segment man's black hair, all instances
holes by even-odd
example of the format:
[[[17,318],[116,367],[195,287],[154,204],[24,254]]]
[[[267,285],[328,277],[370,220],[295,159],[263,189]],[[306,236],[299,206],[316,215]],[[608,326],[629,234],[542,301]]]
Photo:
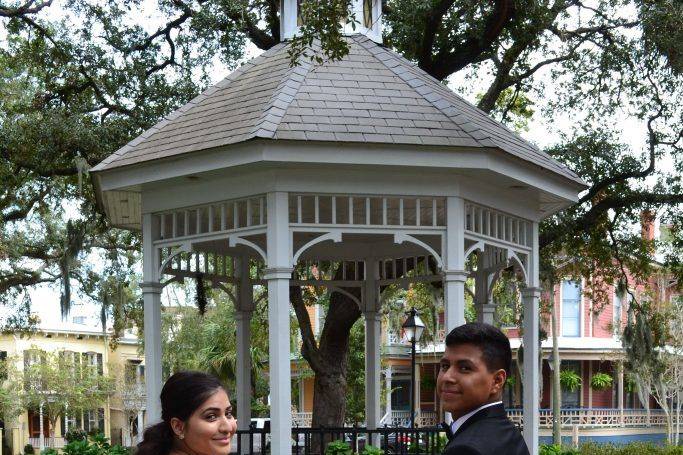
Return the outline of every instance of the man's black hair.
[[[447,347],[453,347],[458,345],[467,344],[473,345],[479,348],[482,353],[482,358],[489,372],[504,369],[509,378],[511,369],[512,353],[509,340],[501,330],[491,325],[482,323],[475,322],[465,324],[455,328],[446,336],[445,343]]]

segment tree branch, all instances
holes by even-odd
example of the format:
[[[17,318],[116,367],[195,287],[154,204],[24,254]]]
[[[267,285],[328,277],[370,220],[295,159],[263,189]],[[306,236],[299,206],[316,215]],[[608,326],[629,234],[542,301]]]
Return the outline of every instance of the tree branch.
[[[48,7],[52,4],[52,0],[48,0],[43,2],[37,3],[33,0],[29,0],[21,6],[14,8],[7,7],[0,4],[0,17],[22,17],[29,14],[35,14]]]

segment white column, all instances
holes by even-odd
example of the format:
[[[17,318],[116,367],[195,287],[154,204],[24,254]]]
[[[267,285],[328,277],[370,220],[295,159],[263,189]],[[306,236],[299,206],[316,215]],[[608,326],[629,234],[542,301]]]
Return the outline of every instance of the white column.
[[[139,411],[138,413],[137,420],[138,426],[136,438],[136,444],[142,441],[143,431],[144,428],[143,411]]]
[[[489,274],[486,270],[487,266],[485,259],[485,255],[481,252],[479,252],[477,258],[478,264],[475,279],[475,293],[474,300],[477,317],[477,321],[480,322],[492,325],[494,324],[495,306],[489,299],[490,290],[489,279]]]
[[[624,370],[623,361],[620,361],[617,363],[618,373],[617,389],[618,405],[620,413],[620,425],[624,427]]]
[[[380,354],[381,332],[381,319],[377,302],[378,291],[377,287],[378,271],[377,262],[371,258],[365,261],[366,269],[363,293],[363,301],[365,326],[365,408],[366,424],[368,429],[376,429],[380,419],[380,382],[381,368]]]
[[[385,376],[386,410],[385,414],[387,415],[387,420],[384,422],[391,426],[392,418],[392,409],[391,398],[392,392],[391,394],[392,388],[392,369],[389,365],[385,371]]]
[[[41,402],[39,409],[39,432],[40,430],[39,439],[39,444],[40,452],[42,452],[45,446],[44,431],[44,421],[43,406]]]
[[[539,419],[539,307],[540,294],[538,266],[539,262],[538,249],[538,223],[533,223],[531,237],[533,246],[529,260],[528,287],[522,290],[523,312],[523,326],[524,332],[523,339],[524,347],[523,378],[524,395],[523,400],[524,438],[531,455],[538,455]]]
[[[147,424],[152,425],[161,420],[161,410],[160,395],[162,387],[161,317],[161,295],[162,287],[159,282],[157,252],[153,244],[154,238],[154,226],[152,214],[143,214],[142,219],[143,254],[143,281],[141,285],[144,309],[144,333],[146,398]]]
[[[421,388],[421,364],[416,362],[415,367],[415,389],[413,392],[415,407],[415,413],[414,420],[416,424],[420,422],[421,410],[421,396],[420,392]]]
[[[291,277],[291,239],[288,218],[288,194],[284,192],[269,192],[267,196],[267,267],[264,277],[267,281],[268,291],[269,339],[270,420],[271,426],[271,454],[276,455],[291,455],[291,432],[292,426],[291,403],[290,330],[289,282]]]
[[[235,315],[236,325],[237,354],[236,363],[236,387],[237,409],[237,422],[239,430],[248,430],[251,419],[251,371],[250,340],[251,334],[250,325],[253,309],[253,291],[249,273],[249,258],[243,257],[236,261],[236,273],[239,278],[239,284]],[[244,435],[240,444],[242,453],[248,453],[248,436]]]
[[[465,323],[465,284],[467,277],[465,266],[464,247],[465,249],[464,236],[465,208],[463,198],[450,196],[446,200],[447,220],[447,230],[445,242],[444,266],[445,326],[446,334],[454,328]]]

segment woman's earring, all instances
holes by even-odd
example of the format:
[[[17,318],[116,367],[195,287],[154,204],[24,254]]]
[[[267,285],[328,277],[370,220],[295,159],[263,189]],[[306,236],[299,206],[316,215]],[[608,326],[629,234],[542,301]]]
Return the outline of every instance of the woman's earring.
[[[180,438],[178,439],[182,439],[180,440],[184,439],[184,433],[182,433],[178,436]]]

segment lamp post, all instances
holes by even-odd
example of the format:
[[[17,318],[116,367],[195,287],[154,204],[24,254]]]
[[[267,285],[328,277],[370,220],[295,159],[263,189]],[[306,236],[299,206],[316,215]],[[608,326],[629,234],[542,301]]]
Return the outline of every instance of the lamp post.
[[[411,373],[410,406],[410,427],[414,429],[415,417],[415,400],[416,386],[415,382],[416,344],[419,340],[424,330],[425,326],[414,307],[407,313],[408,317],[402,326],[403,330],[411,344]]]

